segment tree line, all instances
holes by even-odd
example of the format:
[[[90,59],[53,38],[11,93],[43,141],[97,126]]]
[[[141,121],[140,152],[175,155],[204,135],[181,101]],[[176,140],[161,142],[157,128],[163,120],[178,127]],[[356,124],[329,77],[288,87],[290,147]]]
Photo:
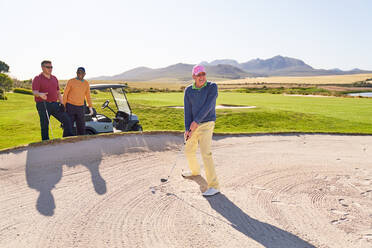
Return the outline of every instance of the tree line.
[[[0,62],[0,100],[6,100],[5,92],[11,90],[13,85],[13,81],[9,76],[4,73],[9,73],[9,67],[5,62],[1,61]]]

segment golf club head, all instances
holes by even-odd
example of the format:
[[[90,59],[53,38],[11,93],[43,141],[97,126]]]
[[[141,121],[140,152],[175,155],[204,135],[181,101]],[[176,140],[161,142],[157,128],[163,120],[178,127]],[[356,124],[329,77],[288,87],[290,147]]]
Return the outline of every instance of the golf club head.
[[[165,178],[161,178],[160,181],[163,182],[167,182],[169,180]]]

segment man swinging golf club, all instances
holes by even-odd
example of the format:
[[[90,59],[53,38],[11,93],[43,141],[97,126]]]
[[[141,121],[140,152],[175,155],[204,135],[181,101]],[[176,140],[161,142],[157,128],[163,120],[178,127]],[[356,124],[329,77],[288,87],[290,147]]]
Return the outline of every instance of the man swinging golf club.
[[[49,136],[50,116],[54,116],[58,121],[62,123],[64,128],[63,137],[72,136],[72,126],[68,115],[64,112],[63,101],[62,95],[60,94],[60,90],[58,81],[56,77],[51,74],[53,67],[51,61],[44,60],[41,64],[42,73],[35,77],[32,82],[32,90],[35,97],[36,106],[40,119],[41,132],[42,140],[49,140]],[[59,100],[59,103],[56,101]]]
[[[204,163],[208,188],[203,194],[203,196],[212,196],[219,193],[219,186],[211,151],[211,145],[216,116],[215,107],[218,94],[218,88],[216,84],[206,80],[206,73],[205,68],[201,65],[195,65],[192,70],[192,75],[194,83],[185,89],[184,98],[184,105],[185,135],[186,142],[185,149],[185,153],[190,170],[182,173],[182,176],[187,177],[200,175],[200,166],[197,161],[196,155],[196,151],[199,143],[202,158]]]

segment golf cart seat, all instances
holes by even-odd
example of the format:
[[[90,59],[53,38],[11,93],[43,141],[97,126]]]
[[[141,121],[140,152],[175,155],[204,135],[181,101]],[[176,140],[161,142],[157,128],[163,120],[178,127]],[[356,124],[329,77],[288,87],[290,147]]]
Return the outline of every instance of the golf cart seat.
[[[112,121],[112,120],[104,115],[100,114],[98,114],[95,116],[98,122],[104,122],[111,123]]]
[[[88,107],[86,105],[85,108],[85,121],[94,121],[93,118],[97,118],[95,119],[99,122],[106,122],[111,123],[112,121],[111,119],[106,116],[102,114],[98,114],[95,108],[93,108],[93,115],[89,115],[90,112]]]
[[[115,118],[113,119],[113,123],[115,128],[121,130],[126,130],[129,120],[129,115],[127,113],[120,111],[118,111]]]
[[[116,115],[116,118],[119,119],[124,119],[122,120],[128,121],[129,119],[129,114],[126,113],[121,111],[118,111]]]

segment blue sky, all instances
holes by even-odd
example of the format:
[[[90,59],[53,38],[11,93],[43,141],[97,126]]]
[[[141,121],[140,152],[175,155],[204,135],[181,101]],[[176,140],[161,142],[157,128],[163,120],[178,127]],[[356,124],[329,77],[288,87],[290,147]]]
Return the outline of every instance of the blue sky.
[[[0,0],[1,11],[0,20],[2,24],[0,43],[0,59],[10,66],[12,76],[22,79],[32,78],[40,72],[40,62],[45,58],[53,61],[54,69],[53,73],[60,79],[67,79],[73,77],[78,66],[86,66],[87,78],[102,75],[114,75],[138,66],[157,68],[181,62],[193,64],[203,61],[228,58],[244,62],[256,58],[268,58],[278,55],[300,58],[315,68],[338,68],[347,70],[355,68],[372,69],[372,2],[367,0],[342,1],[338,0],[320,1],[269,0],[254,1],[190,0],[186,1],[166,0],[149,1],[139,0],[134,1],[118,0],[82,1]]]

